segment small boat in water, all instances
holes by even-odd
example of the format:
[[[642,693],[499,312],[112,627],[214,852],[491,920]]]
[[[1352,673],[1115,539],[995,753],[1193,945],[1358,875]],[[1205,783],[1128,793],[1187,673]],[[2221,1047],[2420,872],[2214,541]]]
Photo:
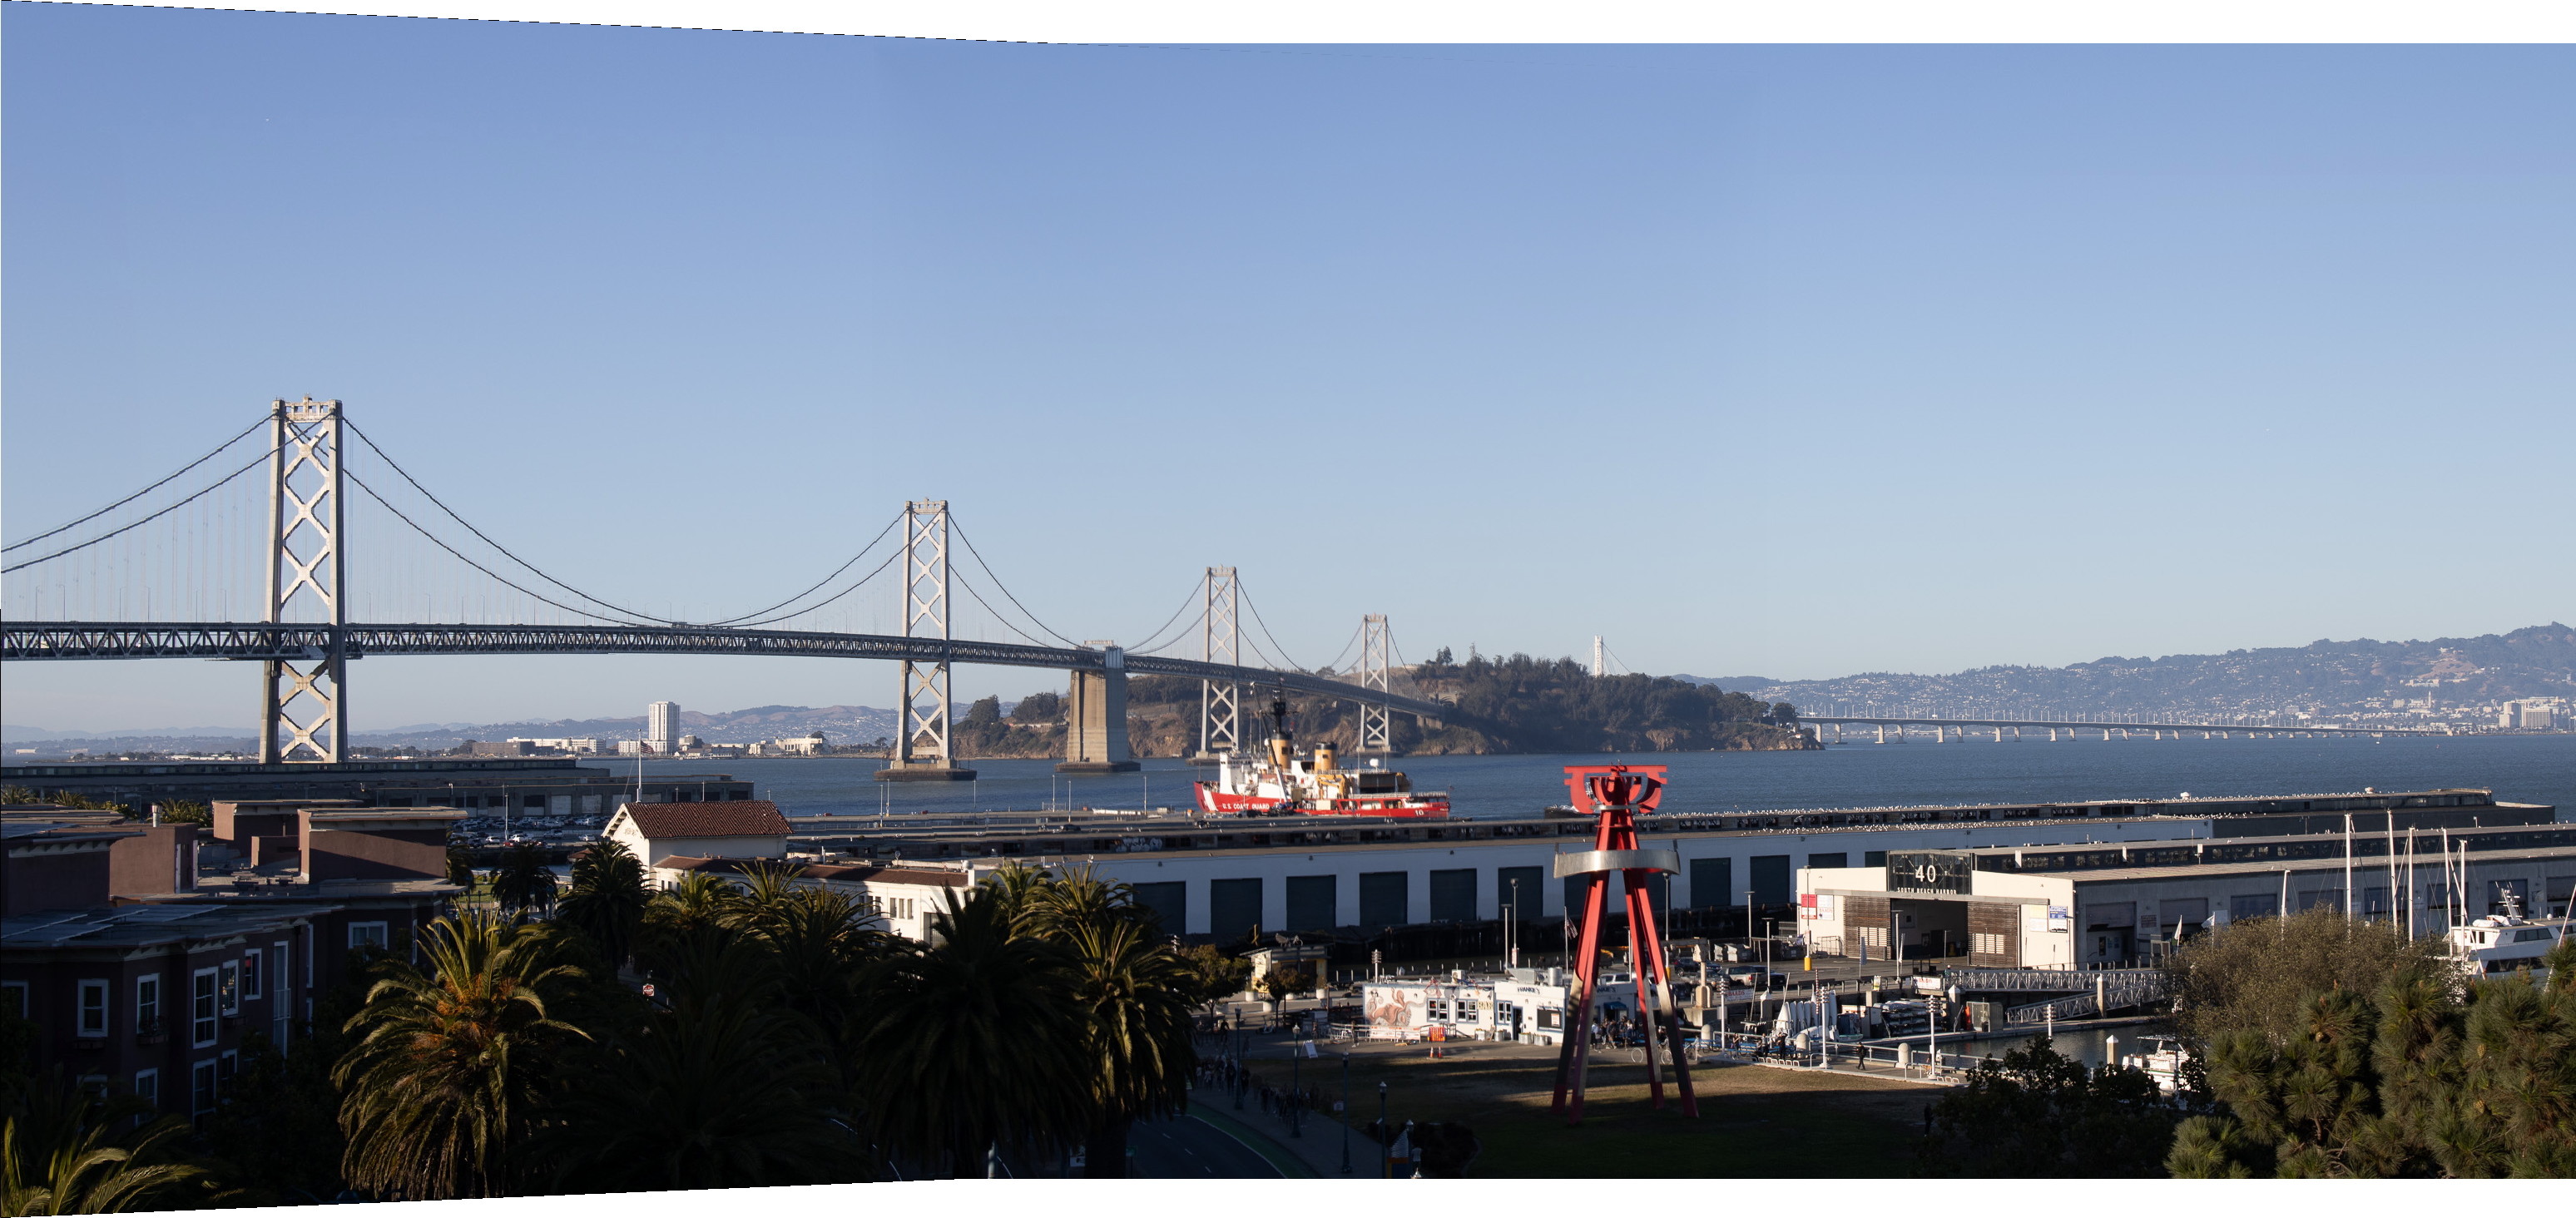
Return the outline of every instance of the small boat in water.
[[[2118,1062],[2122,1067],[2139,1070],[2153,1079],[2163,1095],[2177,1095],[2182,1090],[2182,1071],[2188,1055],[2182,1041],[2176,1037],[2151,1035],[2140,1039],[2141,1052],[2120,1055]]]
[[[2504,913],[2475,919],[2451,930],[2447,936],[2453,960],[2474,977],[2504,975],[2529,968],[2535,981],[2545,979],[2549,972],[2540,959],[2568,935],[2570,919],[2564,917],[2551,921],[2533,921],[2520,915],[2518,901],[2508,894]]]

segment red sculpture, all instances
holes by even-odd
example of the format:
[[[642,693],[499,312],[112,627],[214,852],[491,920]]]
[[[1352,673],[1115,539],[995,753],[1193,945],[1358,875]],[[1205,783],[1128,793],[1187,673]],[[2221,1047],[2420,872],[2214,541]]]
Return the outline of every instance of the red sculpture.
[[[1661,796],[1665,766],[1566,766],[1567,782],[1579,811],[1595,812],[1601,817],[1592,852],[1556,856],[1556,876],[1588,875],[1569,1033],[1562,1042],[1552,1113],[1566,1115],[1571,1126],[1581,1119],[1600,940],[1612,871],[1620,875],[1626,901],[1632,967],[1640,1016],[1649,1022],[1645,1058],[1653,1107],[1663,1107],[1663,1090],[1656,1040],[1661,1038],[1674,1066],[1682,1111],[1695,1119],[1698,1113],[1648,886],[1650,874],[1678,872],[1677,851],[1640,849],[1632,817],[1639,811],[1651,811]]]

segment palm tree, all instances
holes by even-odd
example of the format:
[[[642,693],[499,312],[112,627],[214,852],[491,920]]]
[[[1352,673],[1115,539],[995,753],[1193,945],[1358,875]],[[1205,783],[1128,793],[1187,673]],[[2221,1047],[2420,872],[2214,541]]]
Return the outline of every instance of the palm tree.
[[[612,968],[622,967],[633,951],[651,896],[646,887],[641,863],[625,844],[614,839],[601,839],[573,860],[571,887],[560,903],[559,920],[570,923],[589,936]]]
[[[856,1013],[862,1006],[865,972],[894,951],[900,940],[872,926],[873,912],[862,900],[840,890],[800,889],[774,909],[755,932],[767,949],[779,983],[779,998],[791,1010],[808,1020],[829,1054],[842,1088],[855,1084],[858,1051]]]
[[[1121,1176],[1130,1127],[1136,1121],[1186,1111],[1188,1083],[1197,1066],[1190,1007],[1196,985],[1187,964],[1141,920],[1121,914],[1074,926],[1070,935],[1071,998],[1082,1022],[1083,1065],[1089,1082],[1086,1176]]]
[[[511,1150],[526,1130],[549,1051],[585,1032],[549,1016],[547,1005],[562,984],[581,978],[579,970],[556,963],[552,931],[509,924],[494,915],[476,912],[431,923],[422,939],[429,972],[392,959],[345,1030],[361,1038],[333,1070],[342,1092],[341,1124],[349,1140],[342,1171],[360,1189],[412,1199],[502,1195],[515,1181]]]
[[[529,1159],[550,1162],[554,1184],[580,1191],[713,1188],[865,1180],[868,1159],[849,1127],[830,1115],[837,1088],[828,1080],[812,1087],[819,1048],[805,1022],[780,1002],[780,980],[766,952],[739,931],[707,926],[673,949],[665,990],[638,1030],[603,1046],[582,1073],[581,1083],[528,1146]]]
[[[492,890],[496,899],[503,907],[515,911],[534,910],[541,913],[551,910],[557,898],[557,884],[552,871],[545,863],[540,849],[535,844],[522,844],[513,848],[493,882]]]
[[[662,956],[692,938],[701,929],[733,926],[741,894],[731,883],[703,873],[691,873],[671,888],[653,895],[644,911],[641,931],[633,950],[641,963],[658,968]]]
[[[113,1131],[129,1119],[150,1114],[149,1107],[129,1097],[112,1101],[66,1077],[58,1065],[47,1084],[31,1087],[0,1125],[0,1212],[15,1216],[119,1212],[138,1209],[179,1208],[226,1199],[206,1168],[178,1157],[175,1146],[190,1134],[188,1123],[169,1116],[154,1117],[121,1139]]]
[[[867,1009],[861,1015],[858,1089],[867,1104],[866,1125],[883,1152],[911,1158],[924,1173],[958,1169],[997,1144],[1049,1150],[1073,1140],[1086,1125],[1086,1076],[1077,1057],[1082,1040],[1061,972],[1062,955],[1043,941],[1013,934],[1004,895],[981,887],[961,901],[953,892],[933,917],[934,941],[909,944],[869,972]]]

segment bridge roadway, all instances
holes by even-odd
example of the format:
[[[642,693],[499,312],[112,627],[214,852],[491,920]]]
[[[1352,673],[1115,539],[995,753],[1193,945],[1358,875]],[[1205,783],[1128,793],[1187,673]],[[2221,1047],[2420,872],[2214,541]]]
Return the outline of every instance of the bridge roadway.
[[[900,636],[691,627],[595,626],[507,626],[444,624],[352,624],[344,628],[350,660],[372,655],[591,654],[696,654],[871,659],[1106,671],[1110,656],[1101,650]],[[311,661],[327,657],[334,627],[311,623],[202,623],[20,622],[0,626],[0,661],[180,658]],[[1270,686],[1382,705],[1423,718],[1441,718],[1445,704],[1386,694],[1330,677],[1121,652],[1120,667],[1129,675],[1165,675]]]
[[[2135,732],[2163,732],[2278,733],[2324,735],[2452,735],[2443,729],[2366,727],[2294,726],[2241,723],[2131,722],[2103,722],[2076,720],[1982,719],[1876,716],[1799,715],[1801,724],[1829,724],[1885,727],[1920,726],[1967,729],[2033,728]]]

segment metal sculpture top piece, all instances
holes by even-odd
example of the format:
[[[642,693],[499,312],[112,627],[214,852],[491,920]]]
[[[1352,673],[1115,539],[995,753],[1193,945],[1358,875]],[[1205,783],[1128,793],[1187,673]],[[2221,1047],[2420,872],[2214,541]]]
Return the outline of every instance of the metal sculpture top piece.
[[[1663,766],[1568,766],[1565,772],[1578,809],[1597,812],[1600,818],[1593,851],[1556,856],[1557,876],[1588,876],[1570,1026],[1562,1042],[1552,1110],[1574,1124],[1581,1119],[1601,939],[1612,872],[1621,876],[1626,906],[1631,964],[1640,1015],[1649,1021],[1642,1047],[1653,1107],[1663,1107],[1662,1073],[1657,1053],[1659,1036],[1673,1064],[1683,1113],[1696,1118],[1698,1111],[1658,933],[1649,876],[1679,871],[1677,851],[1640,848],[1632,816],[1655,805],[1663,789]]]

